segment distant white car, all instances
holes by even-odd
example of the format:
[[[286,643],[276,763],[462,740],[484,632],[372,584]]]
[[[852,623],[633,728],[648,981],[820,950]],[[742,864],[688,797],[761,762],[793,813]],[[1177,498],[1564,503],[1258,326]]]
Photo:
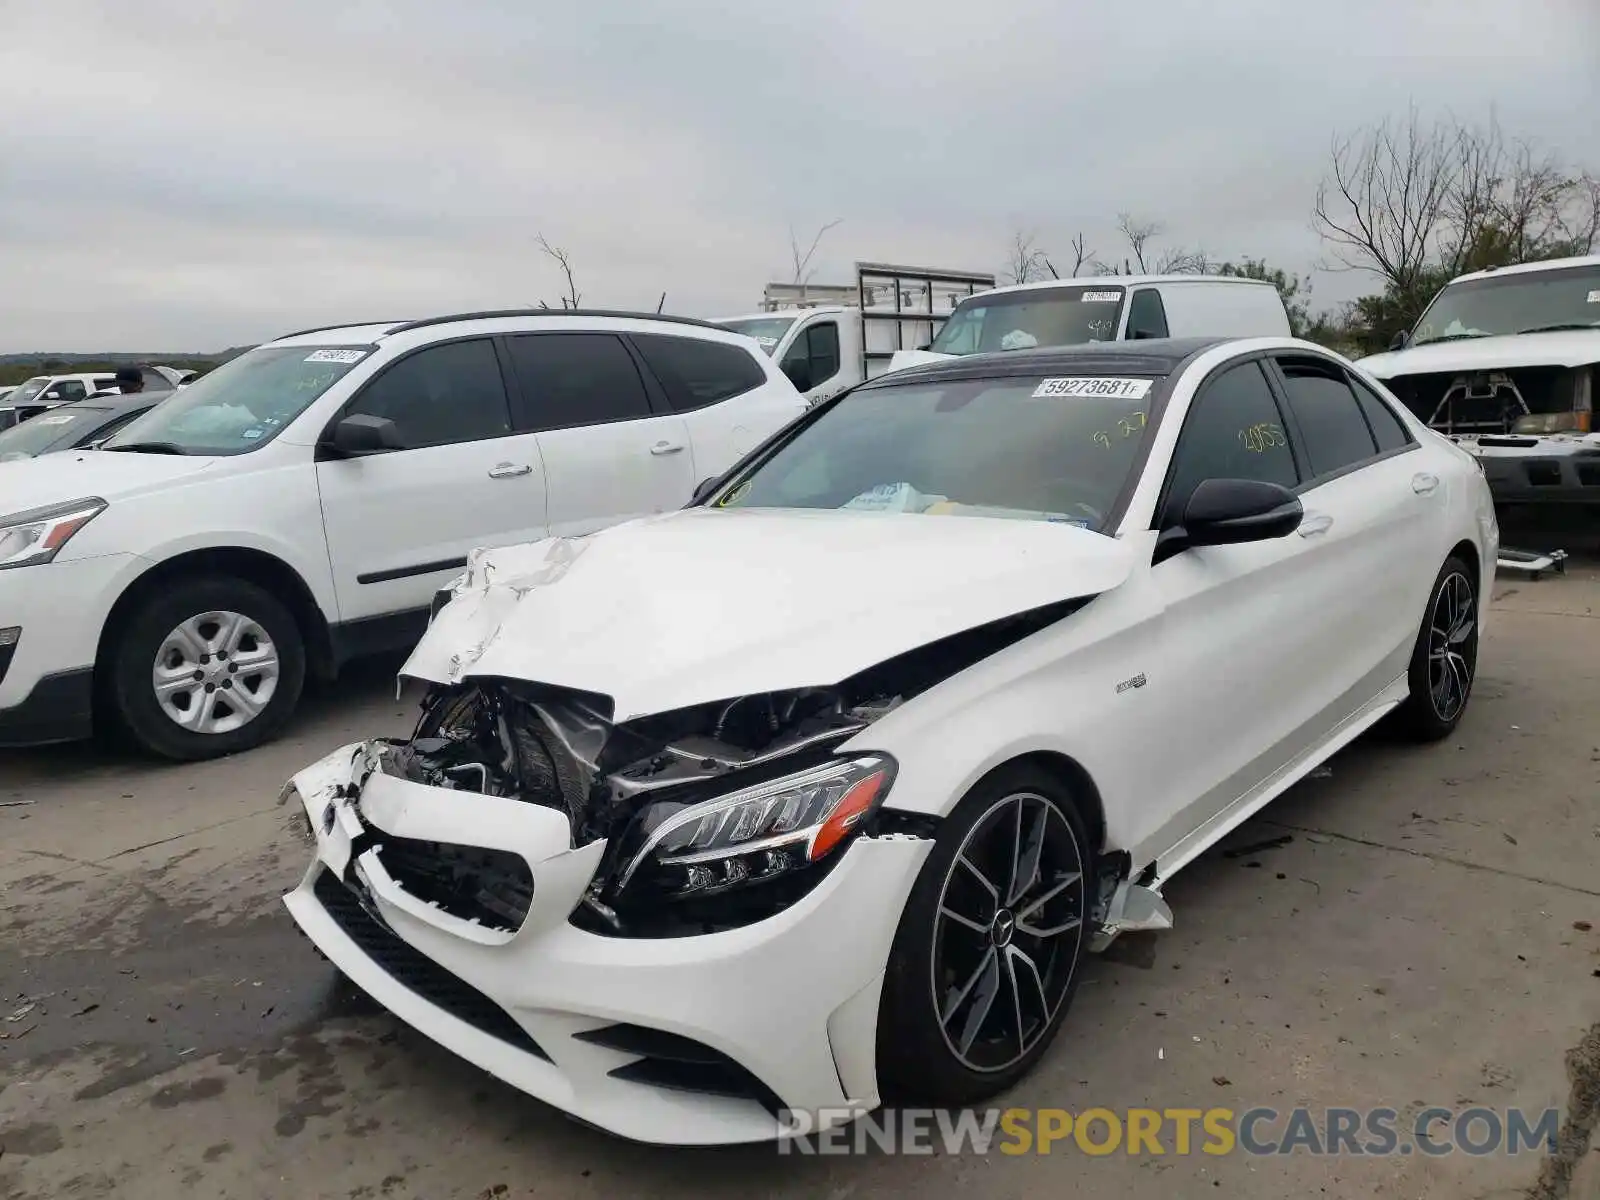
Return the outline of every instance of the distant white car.
[[[805,410],[797,391],[752,341],[710,324],[655,317],[564,312],[472,315],[301,332],[251,350],[176,392],[96,449],[0,464],[0,746],[86,736],[100,715],[150,752],[180,760],[212,757],[251,747],[280,730],[296,706],[307,671],[328,676],[356,654],[409,646],[426,623],[430,598],[480,548],[590,532],[617,521],[681,507],[705,477],[717,475]]]
[[[1167,927],[1162,885],[1207,848],[1387,714],[1423,740],[1448,735],[1467,708],[1499,532],[1477,462],[1414,418],[1366,374],[1308,342],[1265,338],[1124,343],[979,356],[887,375],[816,407],[684,512],[474,556],[402,672],[430,687],[414,739],[348,745],[295,776],[286,794],[315,858],[287,905],[302,930],[350,979],[420,1031],[505,1081],[603,1129],[651,1142],[718,1143],[779,1137],[788,1108],[830,1123],[879,1104],[970,1105],[1010,1087],[1041,1061],[1070,1004],[1084,954],[1124,930]]]

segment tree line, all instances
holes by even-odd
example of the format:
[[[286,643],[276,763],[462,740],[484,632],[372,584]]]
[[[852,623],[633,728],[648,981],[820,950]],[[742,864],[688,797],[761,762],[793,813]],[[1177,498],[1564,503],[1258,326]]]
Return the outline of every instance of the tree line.
[[[1411,329],[1437,291],[1458,274],[1503,266],[1592,253],[1600,242],[1600,176],[1531,137],[1507,136],[1492,111],[1484,124],[1470,125],[1452,117],[1427,120],[1414,105],[1408,112],[1333,138],[1326,173],[1316,192],[1310,218],[1327,254],[1326,269],[1360,271],[1373,281],[1374,291],[1332,309],[1312,312],[1309,280],[1257,258],[1218,261],[1198,248],[1162,244],[1163,225],[1123,213],[1116,224],[1123,249],[1108,259],[1089,247],[1082,232],[1073,237],[1059,268],[1033,232],[1017,231],[1013,237],[1003,277],[1011,283],[1086,275],[1204,273],[1242,276],[1274,282],[1283,297],[1294,333],[1356,356],[1386,348],[1398,332]]]

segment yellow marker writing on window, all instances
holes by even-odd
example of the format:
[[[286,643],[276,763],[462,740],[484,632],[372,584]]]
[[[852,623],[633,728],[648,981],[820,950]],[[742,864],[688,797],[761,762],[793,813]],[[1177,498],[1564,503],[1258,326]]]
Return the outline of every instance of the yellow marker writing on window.
[[[1238,436],[1247,451],[1253,453],[1262,453],[1269,449],[1288,446],[1285,435],[1281,427],[1273,423],[1259,423],[1239,431]]]

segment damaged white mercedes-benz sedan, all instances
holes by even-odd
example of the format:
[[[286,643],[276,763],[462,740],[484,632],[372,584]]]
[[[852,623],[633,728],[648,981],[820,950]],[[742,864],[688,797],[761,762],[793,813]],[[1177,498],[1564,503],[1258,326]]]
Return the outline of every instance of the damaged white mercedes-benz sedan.
[[[718,1144],[781,1137],[799,1110],[835,1121],[885,1102],[960,1106],[1006,1089],[1039,1062],[1064,1019],[1083,957],[1122,931],[1170,925],[1161,887],[1178,869],[1384,716],[1423,740],[1449,734],[1467,706],[1499,534],[1480,467],[1350,363],[1302,341],[1268,339],[1141,342],[979,356],[888,375],[816,407],[676,512],[576,538],[477,553],[402,672],[428,687],[415,736],[346,746],[296,776],[284,795],[315,859],[287,907],[323,955],[401,1019],[499,1078],[587,1122],[641,1141]]]

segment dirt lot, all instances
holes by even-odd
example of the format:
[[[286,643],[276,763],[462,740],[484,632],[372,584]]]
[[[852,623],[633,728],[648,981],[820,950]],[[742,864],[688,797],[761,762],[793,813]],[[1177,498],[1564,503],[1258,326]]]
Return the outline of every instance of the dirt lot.
[[[1104,1197],[1239,1196],[1600,1197],[1600,1154],[1587,1149],[1600,1091],[1600,577],[1589,564],[1539,584],[1502,578],[1472,709],[1457,738],[1424,752],[1366,739],[1231,838],[1233,848],[1289,836],[1284,844],[1231,857],[1223,847],[1192,867],[1168,890],[1178,927],[1160,938],[1128,939],[1090,966],[1066,1029],[1039,1071],[1006,1100],[1012,1106],[1294,1107],[1557,1106],[1567,1118],[1561,1157],[1214,1158],[1108,1155],[792,1158],[761,1148],[692,1153],[632,1146],[581,1127],[467,1067],[337,986],[277,902],[305,867],[273,801],[283,778],[318,754],[354,737],[408,729],[411,717],[382,663],[317,699],[287,740],[235,760],[182,768],[152,768],[79,747],[0,756],[0,1133],[0,1195],[23,1200],[69,1197],[464,1197],[931,1197],[975,1186],[989,1199],[1087,1192]]]

